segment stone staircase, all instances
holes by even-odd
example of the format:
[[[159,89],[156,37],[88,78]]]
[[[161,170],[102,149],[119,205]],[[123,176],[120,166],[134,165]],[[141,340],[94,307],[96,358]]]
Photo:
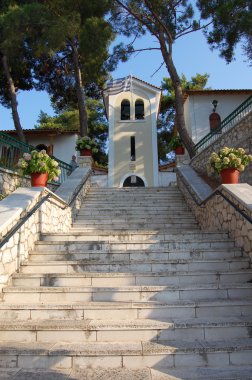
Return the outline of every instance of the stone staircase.
[[[228,237],[225,233],[201,231],[176,187],[164,188],[105,189],[93,188],[89,193],[69,234],[44,234],[30,253],[29,261],[23,264],[20,273],[13,274],[12,285],[3,289],[3,298],[0,304],[0,379],[78,379],[121,380],[206,379],[252,379],[252,272],[249,261]]]

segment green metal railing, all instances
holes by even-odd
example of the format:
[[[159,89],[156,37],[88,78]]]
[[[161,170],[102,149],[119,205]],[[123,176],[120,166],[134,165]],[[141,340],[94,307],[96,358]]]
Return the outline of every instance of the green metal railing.
[[[195,145],[194,149],[195,147],[196,154],[198,153],[210,145],[216,140],[219,138],[221,133],[226,131],[230,129],[235,125],[245,116],[251,111],[252,111],[252,95],[247,99],[237,108],[228,116],[221,122],[220,126],[216,130],[212,131],[209,133]]]
[[[12,170],[17,170],[17,165],[18,161],[23,155],[23,153],[32,153],[30,152],[37,149],[30,145],[20,141],[12,137],[5,133],[0,131],[0,166]],[[71,166],[68,164],[58,159],[53,156],[50,156],[54,159],[59,163],[59,167],[61,170],[59,181],[55,182],[56,184],[60,184],[64,182],[67,177],[71,172]]]

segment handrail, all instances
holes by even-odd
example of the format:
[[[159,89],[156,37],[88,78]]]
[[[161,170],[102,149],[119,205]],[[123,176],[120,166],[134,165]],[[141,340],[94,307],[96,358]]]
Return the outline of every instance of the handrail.
[[[249,113],[252,109],[252,95],[251,95],[229,115],[223,120],[218,128],[210,132],[205,136],[196,144],[195,145],[194,149],[195,147],[196,154],[211,144],[211,142],[217,140],[222,132],[226,131],[232,127],[235,124],[243,117]]]
[[[216,195],[219,195],[224,199],[241,215],[251,224],[252,224],[252,218],[248,215],[246,213],[244,209],[242,209],[239,207],[227,197],[218,189],[214,190],[210,195],[203,200],[199,202],[198,200],[191,189],[188,185],[188,182],[184,179],[182,175],[179,176],[179,177],[185,185],[187,190],[191,196],[191,197],[198,206],[201,207],[204,205],[211,199]]]
[[[9,169],[13,169],[16,165],[17,161],[22,155],[24,153],[30,153],[34,150],[38,150],[33,146],[18,140],[11,136],[1,131],[0,132],[0,141],[9,146],[5,148],[10,149],[10,151],[6,151],[6,153],[2,159],[0,156],[0,162],[1,166]],[[57,161],[61,170],[59,181],[54,182],[52,183],[58,185],[64,182],[66,178],[72,171],[71,165],[53,156],[50,157]]]
[[[60,198],[52,192],[48,192],[50,193],[48,194],[44,197],[29,211],[21,218],[20,219],[18,223],[9,231],[8,232],[1,241],[0,244],[0,248],[9,241],[9,240],[22,226],[34,213],[37,209],[51,197],[57,199],[55,200],[59,200]],[[79,185],[75,191],[70,201],[68,202],[62,201],[65,205],[64,209],[65,209],[70,206],[77,197],[87,179],[86,177],[86,180]],[[90,170],[89,174],[92,171]]]

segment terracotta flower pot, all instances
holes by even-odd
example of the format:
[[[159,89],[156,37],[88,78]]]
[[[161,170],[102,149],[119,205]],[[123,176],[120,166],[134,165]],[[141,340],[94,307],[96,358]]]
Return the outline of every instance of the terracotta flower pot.
[[[48,173],[31,173],[31,186],[36,187],[46,187],[47,185],[48,177]]]
[[[185,152],[185,150],[183,146],[177,146],[179,147],[175,148],[175,153],[178,155],[183,155]]]
[[[240,174],[239,170],[230,168],[226,168],[228,169],[224,169],[220,172],[222,180],[222,184],[237,184],[239,181],[239,174]]]
[[[91,157],[92,156],[92,152],[91,149],[84,149],[80,150],[80,156],[87,156]]]

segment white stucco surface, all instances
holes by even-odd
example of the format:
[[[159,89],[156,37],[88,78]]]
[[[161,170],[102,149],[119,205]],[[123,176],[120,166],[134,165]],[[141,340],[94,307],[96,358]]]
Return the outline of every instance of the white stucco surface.
[[[217,100],[218,104],[216,110],[216,111],[220,116],[222,121],[228,116],[242,103],[249,97],[249,93],[221,93],[212,91],[212,93],[191,94],[187,98],[184,105],[184,111],[186,127],[190,135],[195,143],[199,141],[206,135],[210,132],[209,116],[213,110],[213,106],[212,104],[213,100]]]
[[[132,84],[131,91],[123,91],[117,94],[105,94],[105,104],[108,103],[107,112],[109,120],[109,166],[108,183],[109,187],[118,187],[122,186],[122,181],[132,175],[138,176],[142,179],[146,186],[159,186],[158,171],[157,134],[157,129],[156,124],[161,93],[161,90],[135,78],[132,78]],[[121,102],[127,99],[130,103],[130,120],[121,120]],[[135,119],[135,101],[141,99],[144,103],[144,119],[138,120]],[[135,137],[135,145],[136,157],[134,161],[131,160],[131,148],[130,141],[131,137]]]

